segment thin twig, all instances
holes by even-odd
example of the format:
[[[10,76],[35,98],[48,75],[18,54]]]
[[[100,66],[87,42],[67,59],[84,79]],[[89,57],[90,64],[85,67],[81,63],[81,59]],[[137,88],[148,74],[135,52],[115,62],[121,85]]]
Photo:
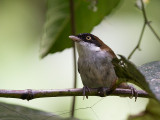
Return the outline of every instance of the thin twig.
[[[128,59],[130,59],[136,50],[140,48],[140,44],[142,40],[143,32],[144,34],[145,26],[147,25],[156,37],[160,42],[160,38],[156,32],[150,24],[151,22],[148,20],[144,5],[143,0],[139,0],[141,1],[141,8],[144,20],[144,24],[140,35],[138,43],[134,49],[132,51],[128,57]]]
[[[141,1],[141,8],[143,15],[145,23],[149,22],[148,21],[148,20],[145,9],[144,5],[143,0],[139,0]]]
[[[144,21],[148,26],[153,33],[157,38],[160,42],[160,38],[153,28],[150,24],[152,22],[149,21],[147,16],[146,13],[144,5],[143,0],[141,0],[142,8],[142,12],[144,17]]]
[[[132,51],[128,57],[128,59],[130,59],[134,52],[138,49],[140,49],[140,45],[142,40],[142,36],[143,36],[146,24],[147,23],[144,23],[142,28],[141,33],[139,39],[139,40],[136,46]]]
[[[148,24],[147,24],[150,29],[159,41],[160,43],[160,38],[153,28],[150,24],[149,22]]]
[[[7,90],[1,89],[0,92],[0,97],[11,98],[16,98],[26,100],[30,100],[38,98],[52,97],[56,97],[73,96],[83,96],[83,89],[81,88],[76,88],[74,89],[56,89],[40,90],[35,90],[31,89],[23,90]],[[132,90],[130,89],[122,89],[118,88],[116,89],[110,94],[109,95],[109,96],[113,96],[128,97],[132,96]],[[100,96],[100,93],[97,91],[100,89],[91,89],[90,87],[90,92],[85,93],[89,96]],[[149,94],[142,90],[137,90],[138,94],[138,97],[149,98],[150,98]],[[106,91],[106,95],[108,91],[107,87],[106,89],[103,90]]]
[[[71,24],[71,29],[72,35],[75,35],[76,33],[75,23],[74,14],[74,1],[72,0],[70,0],[70,10]],[[73,87],[76,88],[77,86],[77,72],[76,57],[76,51],[75,44],[76,43],[72,42],[73,46],[73,56],[74,64],[73,69],[74,67],[73,71],[74,69],[74,83]],[[72,110],[71,115],[71,117],[74,117],[75,106],[76,98],[77,97],[73,96],[72,105],[71,112]]]

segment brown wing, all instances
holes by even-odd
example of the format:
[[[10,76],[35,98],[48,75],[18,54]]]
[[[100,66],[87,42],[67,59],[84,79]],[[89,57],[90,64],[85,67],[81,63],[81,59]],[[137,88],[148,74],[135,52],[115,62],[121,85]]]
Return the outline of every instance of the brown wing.
[[[114,52],[113,52],[111,48],[106,45],[103,47],[102,48],[102,49],[107,51],[114,57],[112,58],[116,58],[116,56]]]

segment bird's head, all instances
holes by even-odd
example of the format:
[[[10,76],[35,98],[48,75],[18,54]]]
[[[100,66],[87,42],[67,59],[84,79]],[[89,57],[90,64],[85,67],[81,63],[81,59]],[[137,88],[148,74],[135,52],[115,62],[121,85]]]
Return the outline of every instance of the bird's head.
[[[103,46],[101,45],[104,44],[99,38],[92,34],[88,33],[82,33],[84,34],[72,35],[68,37],[71,39],[78,44],[79,44],[85,47],[86,46],[87,47],[92,46],[99,47]]]
[[[111,55],[112,59],[113,57],[117,57],[116,56],[113,51],[112,51],[110,47],[109,47],[102,41],[96,36],[92,34],[88,33],[81,33],[83,34],[73,35],[69,36],[69,38],[73,40],[75,42],[76,42],[78,48],[78,52],[82,51],[86,53],[87,52],[91,51],[94,52],[94,51],[97,52],[102,52],[102,51],[107,53]]]

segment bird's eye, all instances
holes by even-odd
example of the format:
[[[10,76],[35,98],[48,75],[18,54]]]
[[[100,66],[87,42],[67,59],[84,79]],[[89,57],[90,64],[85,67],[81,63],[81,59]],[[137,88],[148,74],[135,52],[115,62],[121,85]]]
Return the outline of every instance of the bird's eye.
[[[91,38],[92,37],[88,36],[87,35],[86,40],[91,40]]]

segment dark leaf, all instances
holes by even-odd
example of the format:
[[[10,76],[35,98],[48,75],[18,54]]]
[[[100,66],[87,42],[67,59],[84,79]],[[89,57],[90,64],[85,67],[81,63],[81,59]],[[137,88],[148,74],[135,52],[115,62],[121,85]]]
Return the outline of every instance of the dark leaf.
[[[13,105],[0,102],[0,120],[67,120],[69,119],[65,119],[59,116],[49,113],[33,109],[17,105]],[[78,120],[76,119],[71,119],[74,120]]]
[[[154,62],[148,63],[143,65],[139,67],[139,69],[143,74],[145,77],[148,84],[149,84],[149,88],[155,96],[157,100],[158,99],[160,102],[160,61],[156,61]]]
[[[48,7],[47,8],[47,16],[45,24],[45,29],[41,44],[40,51],[41,57],[45,57],[47,54],[56,52],[61,51],[72,46],[71,40],[68,39],[68,36],[71,35],[71,30],[70,25],[71,27],[70,21],[69,4],[69,0],[47,0]],[[91,31],[95,25],[99,24],[104,18],[107,15],[117,6],[120,1],[121,0],[97,0],[97,3],[90,2],[87,0],[74,0],[75,6],[75,19],[76,29],[76,33],[80,33],[91,32]]]

